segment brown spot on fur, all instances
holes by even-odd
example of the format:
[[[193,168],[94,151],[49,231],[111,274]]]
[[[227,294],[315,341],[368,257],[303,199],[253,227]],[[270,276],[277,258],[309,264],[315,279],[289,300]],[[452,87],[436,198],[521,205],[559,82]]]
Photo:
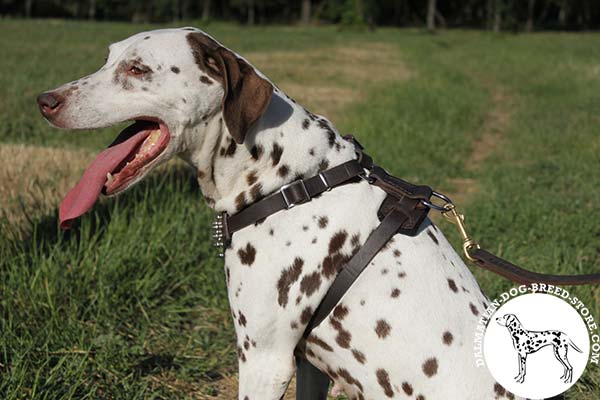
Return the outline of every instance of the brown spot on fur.
[[[238,356],[238,360],[239,358],[242,362],[246,362],[246,357],[244,353],[242,348],[238,346],[238,352],[237,350]]]
[[[342,267],[351,257],[344,255],[340,253],[334,253],[336,254],[326,256],[323,261],[322,266],[322,272],[324,277],[328,278],[339,271]]]
[[[246,327],[247,321],[245,316],[240,310],[239,315],[238,321],[239,325]]]
[[[423,371],[426,376],[431,377],[437,373],[438,367],[438,362],[436,358],[429,358],[423,363],[422,368]]]
[[[401,293],[400,289],[396,288],[394,288],[391,293],[391,297],[393,298],[397,298],[400,294]]]
[[[318,346],[327,351],[332,352],[333,348],[325,342],[312,333],[307,339],[307,342],[312,343]]]
[[[342,304],[339,304],[334,308],[333,313],[333,317],[337,319],[342,320],[348,315],[349,311],[347,307]]]
[[[297,322],[293,321],[290,325],[291,329],[298,329],[298,325]]]
[[[179,74],[180,70],[178,67],[174,66],[173,66],[169,69],[172,69],[170,70],[176,74]]]
[[[376,372],[377,381],[382,388],[386,396],[390,398],[394,396],[394,393],[392,387],[390,383],[389,375],[387,371],[383,369],[378,369]]]
[[[388,336],[391,330],[391,326],[385,320],[381,319],[376,322],[375,332],[380,339],[383,339]]]
[[[411,385],[407,382],[403,382],[402,385],[402,390],[409,396],[411,396],[413,392],[413,389]]]
[[[277,173],[280,177],[284,178],[288,175],[289,171],[289,167],[288,166],[284,164],[285,165],[280,166],[277,172]]]
[[[396,248],[393,252],[394,257],[398,258],[399,257],[401,256],[401,252],[397,249]]]
[[[289,292],[291,285],[297,281],[301,273],[304,262],[301,258],[297,257],[294,261],[291,266],[283,270],[277,284],[278,294],[278,301],[279,305],[285,308],[288,302],[289,296]]]
[[[480,315],[479,314],[479,312],[477,308],[473,303],[469,303],[469,306],[472,313],[476,316]]]
[[[416,400],[425,400],[425,397],[424,396],[420,394],[420,396],[419,394],[416,398]]]
[[[329,254],[333,254],[340,251],[342,248],[346,240],[348,235],[346,231],[340,231],[336,233],[335,233],[331,239],[329,245]]]
[[[258,173],[256,172],[258,171],[254,170],[247,175],[246,180],[249,186],[250,186],[257,182],[258,178],[256,174]]]
[[[324,216],[321,216],[318,221],[318,224],[319,228],[323,229],[327,226],[329,221],[328,222],[328,217]]]
[[[236,196],[235,201],[236,207],[238,211],[245,207],[246,203],[245,194],[245,192],[241,192]]]
[[[339,346],[346,349],[350,348],[351,336],[350,332],[344,329],[340,321],[336,319],[329,317],[329,321],[332,326],[338,333],[336,337],[336,341]]]
[[[313,314],[312,309],[310,306],[307,306],[302,312],[300,318],[300,322],[305,325],[309,322]]]
[[[309,155],[314,156],[315,154],[315,150],[314,148],[310,148],[309,151]]]
[[[439,242],[435,235],[429,230],[427,230],[427,233],[428,235],[436,245],[439,245]]]
[[[251,155],[254,160],[259,160],[262,155],[264,151],[264,148],[260,145],[255,145],[251,148],[250,153]]]
[[[252,201],[256,201],[262,198],[263,197],[262,192],[262,184],[258,183],[257,184],[251,187],[250,190],[250,197],[252,197]]]
[[[197,177],[200,179],[204,178],[206,174],[205,173],[204,171],[198,170],[197,173]]]
[[[258,183],[257,184],[251,187],[250,190],[250,196],[254,202],[262,198],[262,184]]]
[[[453,279],[447,279],[448,284],[450,289],[454,292],[457,293],[458,291],[457,285]]]
[[[203,75],[200,77],[200,81],[205,84],[210,85],[214,84],[212,83],[214,82],[207,77],[208,76]]]
[[[279,163],[283,152],[283,148],[276,143],[274,143],[273,148],[271,153],[272,165],[275,166]]]
[[[310,296],[319,289],[322,281],[321,274],[317,271],[303,277],[300,284],[300,291],[304,293],[308,296]]]
[[[444,342],[445,345],[446,343],[449,347],[451,345],[453,340],[454,340],[454,336],[449,332],[444,332],[444,336],[443,334],[442,339]]]
[[[256,201],[263,197],[262,192],[262,184],[260,183],[258,183],[251,187],[250,191],[250,195],[253,201]]]
[[[352,354],[357,361],[362,364],[364,364],[366,360],[365,354],[355,349],[353,349],[352,352]]]
[[[256,249],[249,243],[248,242],[245,248],[240,248],[238,251],[238,255],[242,264],[246,265],[251,266],[255,260],[256,253]]]
[[[302,126],[303,129],[306,130],[309,128],[310,124],[310,120],[308,119],[304,119]]]
[[[361,392],[363,391],[363,387],[361,383],[349,373],[350,372],[343,368],[339,368],[337,372],[338,375],[351,385],[355,385]]]
[[[230,142],[228,146],[224,152],[224,154],[220,154],[227,157],[231,157],[235,154],[237,147],[237,146],[236,142],[232,139],[230,139]]]
[[[326,159],[322,160],[321,160],[318,166],[318,170],[321,171],[323,171],[327,169],[329,165],[329,164],[328,160],[324,160]]]

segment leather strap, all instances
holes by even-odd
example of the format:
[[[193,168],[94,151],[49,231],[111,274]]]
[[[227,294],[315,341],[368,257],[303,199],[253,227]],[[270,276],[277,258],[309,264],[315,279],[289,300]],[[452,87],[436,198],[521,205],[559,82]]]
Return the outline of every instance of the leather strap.
[[[405,210],[401,202],[386,215],[377,228],[373,231],[360,249],[341,270],[338,274],[310,320],[304,333],[304,337],[308,337],[313,328],[319,325],[329,314],[379,251],[397,232],[404,222],[410,218],[410,213]]]
[[[468,252],[474,260],[476,265],[506,278],[520,284],[543,283],[555,285],[575,285],[600,284],[600,274],[568,275],[558,275],[538,273],[526,270],[495,255],[484,249],[476,248]]]
[[[251,205],[234,215],[227,217],[225,225],[227,228],[226,236],[227,241],[233,233],[257,222],[279,211],[292,208],[296,205],[304,203],[309,201],[320,194],[361,175],[364,174],[364,170],[358,160],[351,160],[337,166],[322,172],[317,175],[307,179],[301,179],[281,187],[279,191]]]

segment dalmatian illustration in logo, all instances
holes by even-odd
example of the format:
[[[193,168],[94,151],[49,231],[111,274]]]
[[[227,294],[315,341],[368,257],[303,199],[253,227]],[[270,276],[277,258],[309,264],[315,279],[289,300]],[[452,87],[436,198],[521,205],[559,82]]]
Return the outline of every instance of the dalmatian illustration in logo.
[[[526,372],[526,361],[528,355],[536,352],[542,348],[551,345],[556,359],[560,362],[564,369],[564,373],[561,377],[566,384],[572,381],[573,368],[568,359],[568,352],[569,346],[579,353],[583,353],[565,333],[557,330],[533,331],[524,329],[516,315],[512,314],[506,314],[495,319],[498,324],[507,328],[510,334],[514,347],[518,354],[519,370],[518,374],[514,379],[519,383],[524,383]]]

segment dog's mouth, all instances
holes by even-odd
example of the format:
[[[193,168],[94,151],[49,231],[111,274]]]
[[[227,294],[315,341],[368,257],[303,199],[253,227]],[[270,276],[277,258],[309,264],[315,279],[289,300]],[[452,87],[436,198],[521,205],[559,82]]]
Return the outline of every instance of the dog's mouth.
[[[66,195],[61,204],[59,210],[60,227],[65,230],[70,227],[72,220],[79,217],[90,209],[101,194],[109,195],[115,195],[125,190],[143,177],[159,160],[157,159],[166,149],[170,139],[170,133],[166,124],[156,118],[145,118],[135,119],[134,123],[123,130],[108,148],[99,154],[86,170],[77,185]]]

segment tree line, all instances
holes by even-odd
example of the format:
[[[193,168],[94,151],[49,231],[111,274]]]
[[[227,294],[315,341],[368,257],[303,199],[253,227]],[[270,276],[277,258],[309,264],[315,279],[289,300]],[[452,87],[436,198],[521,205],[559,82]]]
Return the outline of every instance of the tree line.
[[[0,17],[91,19],[89,20],[116,20],[138,22],[158,22],[188,20],[226,20],[250,25],[261,24],[339,24],[344,26],[373,29],[378,26],[422,26],[431,31],[441,28],[451,28],[455,27],[485,29],[497,31],[570,30],[590,30],[600,28],[600,0],[594,0],[146,0],[0,0]]]

